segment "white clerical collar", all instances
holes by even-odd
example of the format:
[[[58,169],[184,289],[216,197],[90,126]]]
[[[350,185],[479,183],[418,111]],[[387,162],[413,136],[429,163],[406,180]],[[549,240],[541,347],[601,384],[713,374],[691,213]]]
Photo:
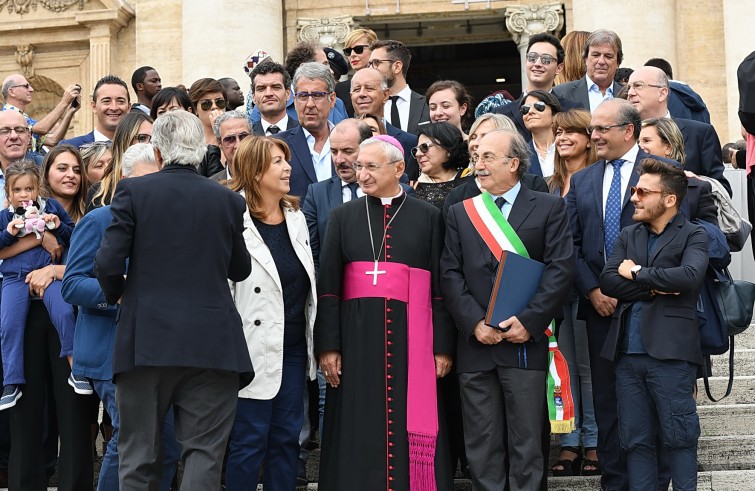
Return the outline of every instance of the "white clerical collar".
[[[112,140],[100,132],[95,128],[93,131],[94,139],[95,142],[109,142]]]
[[[399,192],[395,196],[389,197],[380,197],[381,203],[383,206],[390,205],[392,204],[393,200],[399,197],[404,193],[403,189],[400,185],[399,188]]]

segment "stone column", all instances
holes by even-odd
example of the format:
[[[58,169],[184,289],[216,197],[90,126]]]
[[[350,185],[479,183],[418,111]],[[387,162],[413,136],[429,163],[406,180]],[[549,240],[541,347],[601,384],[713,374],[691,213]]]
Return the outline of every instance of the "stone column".
[[[729,131],[724,131],[722,122],[716,127],[722,144],[727,142],[740,140],[741,124],[738,117],[739,101],[739,92],[737,76],[737,70],[742,61],[755,49],[752,42],[752,29],[755,24],[755,4],[750,8],[744,8],[739,2],[732,0],[723,0],[723,28],[724,38],[723,43],[717,43],[718,47],[724,49],[725,72],[720,75],[726,77],[726,121]],[[750,217],[750,221],[754,221],[755,217]]]
[[[297,20],[297,40],[312,42],[320,44],[324,47],[330,47],[340,51],[343,49],[345,37],[355,28],[352,16],[341,16],[337,17],[316,19],[310,18],[302,18]]]
[[[232,77],[244,88],[248,87],[249,79],[243,69],[244,61],[249,54],[261,49],[269,53],[275,61],[283,63],[284,51],[283,34],[284,30],[282,1],[278,0],[225,0],[221,2],[183,1],[182,17],[183,47],[183,82],[188,88],[195,80],[205,77],[217,78]]]
[[[521,72],[522,88],[526,87],[526,62],[525,58],[529,41],[531,35],[546,32],[553,33],[561,30],[564,24],[563,9],[561,4],[552,4],[548,5],[509,6],[505,10],[506,27],[512,36],[519,49],[521,61]]]

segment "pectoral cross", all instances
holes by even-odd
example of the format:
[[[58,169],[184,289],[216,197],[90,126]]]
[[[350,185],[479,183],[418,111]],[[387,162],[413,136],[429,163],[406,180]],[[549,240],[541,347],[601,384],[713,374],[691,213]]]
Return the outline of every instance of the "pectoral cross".
[[[366,271],[365,274],[368,275],[373,275],[373,286],[376,286],[377,284],[378,275],[387,273],[384,271],[378,270],[378,263],[376,260],[374,264],[374,269],[371,271]]]

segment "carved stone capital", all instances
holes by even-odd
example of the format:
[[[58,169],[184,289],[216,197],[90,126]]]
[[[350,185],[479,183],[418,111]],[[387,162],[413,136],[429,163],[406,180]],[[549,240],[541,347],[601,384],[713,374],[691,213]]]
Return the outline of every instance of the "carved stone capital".
[[[512,35],[514,41],[518,44],[521,42],[527,43],[530,35],[546,32],[551,32],[558,31],[563,27],[564,21],[562,4],[551,4],[549,5],[540,5],[510,6],[506,8],[505,13],[506,25],[507,29]]]
[[[34,70],[33,66],[34,54],[34,47],[31,45],[18,45],[15,56],[16,57],[16,61],[21,68],[23,75],[28,79],[34,77]]]
[[[298,41],[304,41],[318,43],[327,47],[338,47],[342,46],[347,35],[350,33],[354,26],[353,18],[350,16],[341,16],[337,17],[316,19],[314,18],[301,18],[297,20],[297,34]]]
[[[77,6],[79,10],[83,10],[84,4],[90,0],[0,0],[0,10],[7,5],[9,14],[26,14],[30,11],[36,11],[39,4],[45,9],[57,13],[62,12],[71,8]]]

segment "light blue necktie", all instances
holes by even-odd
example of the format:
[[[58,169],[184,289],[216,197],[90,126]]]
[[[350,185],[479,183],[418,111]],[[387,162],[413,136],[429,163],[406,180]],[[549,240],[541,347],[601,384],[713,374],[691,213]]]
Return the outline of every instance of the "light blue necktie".
[[[605,258],[607,261],[612,252],[615,242],[618,237],[620,230],[620,220],[622,204],[621,197],[621,165],[626,161],[621,159],[617,159],[610,162],[613,166],[613,175],[608,194],[606,204],[604,230],[604,246],[606,254]]]

